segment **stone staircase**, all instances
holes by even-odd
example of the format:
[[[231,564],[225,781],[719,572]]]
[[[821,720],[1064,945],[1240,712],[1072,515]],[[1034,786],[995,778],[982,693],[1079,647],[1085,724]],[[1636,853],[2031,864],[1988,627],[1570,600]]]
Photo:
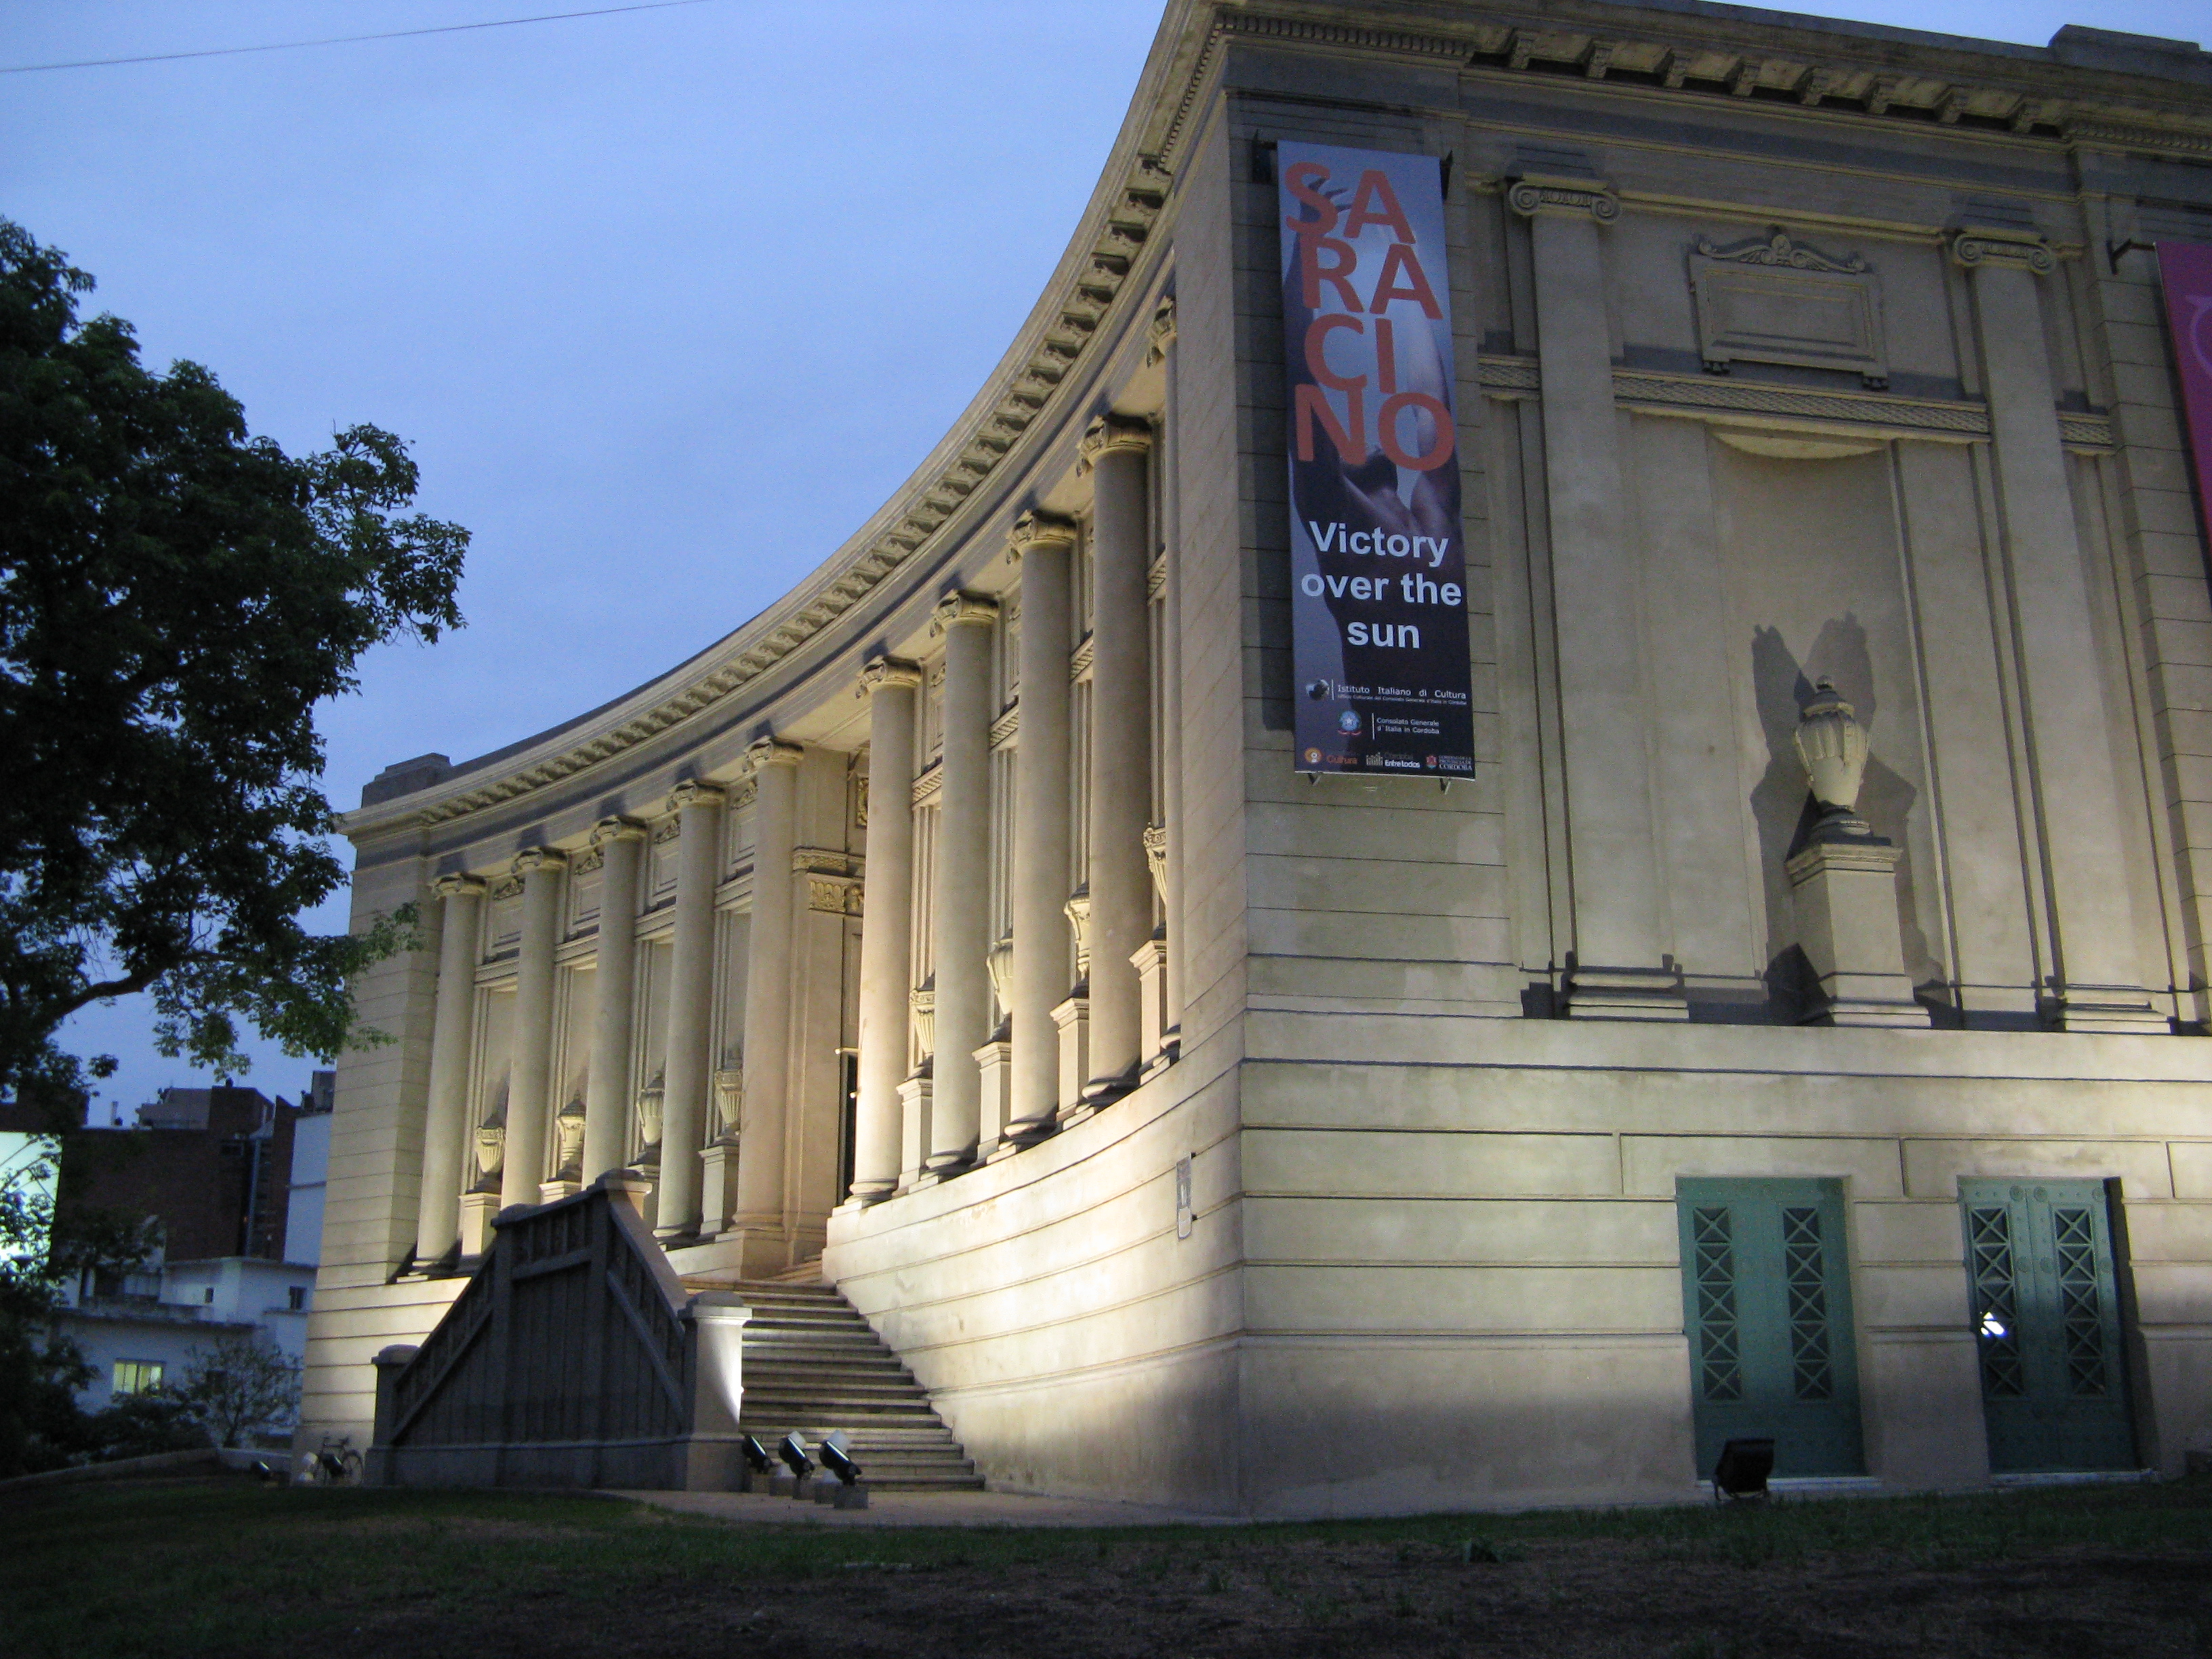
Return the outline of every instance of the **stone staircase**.
[[[906,1367],[834,1287],[795,1278],[738,1282],[698,1276],[684,1280],[688,1289],[734,1291],[754,1310],[744,1339],[742,1426],[772,1453],[785,1434],[795,1429],[811,1449],[833,1431],[843,1431],[849,1452],[871,1486],[883,1490],[979,1490],[984,1483]]]

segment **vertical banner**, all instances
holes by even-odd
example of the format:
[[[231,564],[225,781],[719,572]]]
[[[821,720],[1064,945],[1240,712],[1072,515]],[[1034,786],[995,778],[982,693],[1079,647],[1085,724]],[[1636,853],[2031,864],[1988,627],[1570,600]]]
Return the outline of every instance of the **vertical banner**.
[[[2160,241],[2155,247],[2179,371],[2198,502],[2205,523],[2212,526],[2212,246]]]
[[[1455,386],[1440,163],[1433,157],[1285,142],[1278,146],[1286,369],[1297,768],[1301,772],[1385,771],[1466,776],[1474,771],[1464,550],[1454,401]]]

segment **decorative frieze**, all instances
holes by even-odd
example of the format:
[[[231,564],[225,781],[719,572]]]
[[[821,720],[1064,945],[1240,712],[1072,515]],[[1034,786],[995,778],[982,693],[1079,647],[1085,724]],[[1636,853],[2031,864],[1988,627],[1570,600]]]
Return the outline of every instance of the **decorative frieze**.
[[[1616,368],[1613,373],[1614,395],[1624,406],[1640,411],[1724,422],[1734,414],[1842,425],[1877,441],[1892,437],[1959,442],[1986,441],[1990,433],[1987,406],[1979,401],[1915,398],[1874,392],[1824,392],[1757,382]],[[1536,359],[1485,356],[1478,367],[1485,395],[1507,400],[1539,398],[1541,390]],[[2110,418],[2103,414],[2060,410],[2058,416],[2063,441],[2072,449],[2092,452],[2109,451],[2114,443]]]

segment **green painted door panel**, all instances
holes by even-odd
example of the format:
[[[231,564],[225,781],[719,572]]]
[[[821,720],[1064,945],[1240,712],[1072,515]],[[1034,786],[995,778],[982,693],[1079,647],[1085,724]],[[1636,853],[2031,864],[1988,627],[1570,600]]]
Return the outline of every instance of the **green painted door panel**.
[[[1961,1182],[1961,1198],[1985,1425],[1993,1474],[2131,1469],[2137,1462],[2127,1386],[2106,1189],[2097,1181]]]
[[[1864,1468],[1841,1183],[1832,1180],[1682,1178],[1677,1184],[1686,1328],[1690,1340],[1698,1474],[1709,1475],[1726,1440],[1740,1437],[1772,1437],[1778,1476],[1863,1473]]]

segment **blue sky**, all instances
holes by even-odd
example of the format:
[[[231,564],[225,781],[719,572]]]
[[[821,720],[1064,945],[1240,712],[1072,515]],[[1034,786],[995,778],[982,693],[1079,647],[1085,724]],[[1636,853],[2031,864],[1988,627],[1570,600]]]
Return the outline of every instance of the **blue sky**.
[[[409,439],[424,475],[420,506],[475,532],[462,603],[471,626],[434,648],[387,648],[366,663],[362,693],[325,710],[329,796],[343,808],[386,763],[435,749],[459,760],[518,738],[616,695],[708,644],[771,600],[845,538],[935,442],[1002,352],[1064,246],[1122,116],[1160,14],[1147,0],[706,1],[678,8],[297,51],[0,76],[0,209],[100,279],[95,304],[135,322],[149,362],[203,362],[242,400],[253,427],[297,451],[321,446],[336,426],[366,419]],[[580,8],[576,0],[0,0],[0,67],[473,22]],[[2205,33],[2202,2],[1927,3],[1802,7],[1820,15],[2041,45],[2063,22],[2189,39]],[[151,1052],[144,1007],[131,1002],[81,1016],[73,1040],[125,1062],[95,1108],[102,1117],[195,1077]],[[310,1068],[267,1047],[246,1081],[292,1095]]]

